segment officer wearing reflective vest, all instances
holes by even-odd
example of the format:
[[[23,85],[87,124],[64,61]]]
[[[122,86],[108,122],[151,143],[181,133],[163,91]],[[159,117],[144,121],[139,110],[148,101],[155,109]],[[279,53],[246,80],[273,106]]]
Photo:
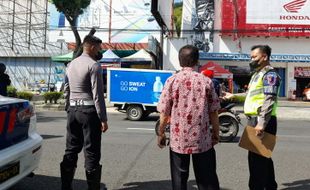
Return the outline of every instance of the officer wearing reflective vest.
[[[247,117],[249,126],[255,127],[257,137],[258,136],[263,136],[264,131],[276,135],[277,129],[277,119],[276,115],[278,91],[279,91],[281,79],[273,67],[270,66],[270,62],[271,48],[267,45],[256,45],[251,48],[251,59],[250,68],[252,72],[252,76],[246,93],[236,94],[225,93],[224,99],[230,99],[245,100],[244,105],[244,113]],[[248,156],[248,162],[250,175],[249,180],[249,188],[252,190],[265,190],[263,189],[273,190],[277,189],[277,184],[275,178],[273,159],[264,157],[253,152],[249,151]]]

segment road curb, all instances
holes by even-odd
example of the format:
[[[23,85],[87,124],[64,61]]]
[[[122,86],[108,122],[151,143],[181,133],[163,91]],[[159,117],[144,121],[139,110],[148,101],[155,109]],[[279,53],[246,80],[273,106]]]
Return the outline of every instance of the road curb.
[[[280,98],[279,102],[278,113],[277,115],[279,119],[307,119],[308,121],[308,116],[310,112],[310,102],[281,100]],[[59,104],[45,103],[43,102],[45,101],[34,101],[33,103],[36,111],[64,111],[65,107],[63,102],[59,101]],[[107,109],[107,113],[112,114],[124,114],[116,110],[116,107],[113,107],[113,104],[109,104],[106,102]],[[243,105],[239,104],[232,109],[242,112],[243,112]],[[241,117],[243,117],[243,114],[240,114]]]
[[[64,105],[54,104],[42,104],[38,105],[34,104],[34,107],[36,111],[63,111],[65,110],[65,106]]]
[[[61,104],[34,104],[34,107],[36,111],[65,111],[65,105]],[[116,110],[116,107],[114,107],[111,105],[107,105],[107,112],[110,113],[121,113]]]

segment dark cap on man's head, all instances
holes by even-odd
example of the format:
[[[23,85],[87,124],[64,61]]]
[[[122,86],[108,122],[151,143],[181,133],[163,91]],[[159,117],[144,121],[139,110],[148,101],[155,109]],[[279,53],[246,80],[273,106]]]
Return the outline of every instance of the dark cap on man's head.
[[[87,44],[85,43],[93,45],[100,44],[102,43],[102,40],[95,36],[90,35],[86,35],[83,41],[83,44]]]

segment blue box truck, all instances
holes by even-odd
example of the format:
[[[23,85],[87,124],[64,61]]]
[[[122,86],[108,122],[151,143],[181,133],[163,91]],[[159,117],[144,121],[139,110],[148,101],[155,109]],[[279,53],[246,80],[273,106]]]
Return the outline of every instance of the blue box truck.
[[[114,104],[118,111],[126,113],[128,119],[133,121],[140,120],[146,117],[151,113],[157,111],[156,109],[160,96],[162,90],[166,80],[176,71],[153,70],[151,69],[139,69],[117,68],[107,68],[107,100],[110,104]]]

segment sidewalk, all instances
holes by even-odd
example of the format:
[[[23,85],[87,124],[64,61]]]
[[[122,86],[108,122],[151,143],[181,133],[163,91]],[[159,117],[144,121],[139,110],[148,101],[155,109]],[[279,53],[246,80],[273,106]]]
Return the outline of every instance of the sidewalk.
[[[310,112],[310,102],[298,101],[290,101],[286,99],[281,99],[278,101],[277,118],[286,120],[290,119],[295,120],[310,120],[310,116],[309,118]],[[243,113],[243,105],[240,104],[240,105],[235,106],[233,109],[239,112]],[[242,118],[246,116],[244,114],[240,114],[241,119]]]
[[[310,120],[310,102],[298,101],[290,101],[286,99],[281,98],[279,101],[278,114],[277,113],[278,118],[289,119],[297,119]],[[34,106],[36,111],[64,111],[64,100],[60,100],[58,104],[51,104],[49,103],[45,104],[44,101],[39,100],[37,101],[33,101]],[[112,104],[108,104],[106,101],[107,111],[109,113],[119,113]],[[243,111],[243,105],[238,105],[233,108],[233,109],[238,111],[241,112]],[[242,117],[245,115],[241,114],[239,115]]]
[[[310,120],[310,116],[309,118],[310,112],[310,102],[308,101],[290,101],[286,99],[280,99],[279,101],[279,105],[277,117],[280,119],[287,119],[306,120]]]
[[[304,101],[298,100],[294,101],[290,100],[287,100],[287,98],[280,98],[278,102],[280,108],[281,107],[299,107],[310,108],[310,101]]]

